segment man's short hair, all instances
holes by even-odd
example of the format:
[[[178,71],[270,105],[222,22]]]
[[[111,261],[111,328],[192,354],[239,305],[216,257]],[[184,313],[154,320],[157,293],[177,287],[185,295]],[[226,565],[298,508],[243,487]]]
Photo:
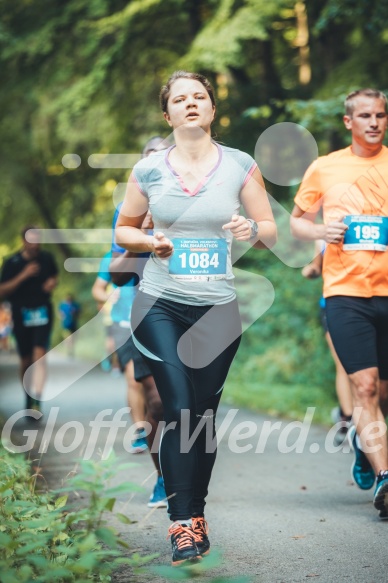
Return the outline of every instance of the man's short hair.
[[[23,241],[26,241],[26,233],[30,230],[37,230],[40,228],[35,225],[27,225],[22,229],[21,234]]]
[[[358,90],[354,91],[348,94],[344,102],[345,106],[345,114],[352,118],[355,107],[355,102],[358,97],[365,97],[377,99],[381,99],[385,105],[385,109],[387,112],[387,96],[381,91],[376,89],[368,88]]]

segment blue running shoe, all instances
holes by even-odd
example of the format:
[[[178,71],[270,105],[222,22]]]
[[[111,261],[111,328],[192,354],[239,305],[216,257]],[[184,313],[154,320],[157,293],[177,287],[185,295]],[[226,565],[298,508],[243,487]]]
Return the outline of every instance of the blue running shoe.
[[[101,361],[100,365],[101,369],[105,372],[110,372],[112,367],[111,368],[111,363],[109,359],[110,358],[105,358],[105,359]]]
[[[340,406],[339,408],[338,406],[331,410],[331,417],[332,421],[338,428],[334,436],[334,441],[335,445],[340,446],[346,442],[347,435],[350,425],[350,421],[341,414]]]
[[[353,446],[355,457],[351,470],[352,477],[360,489],[365,490],[371,489],[374,485],[376,477],[373,469],[364,452],[358,446],[356,437],[357,435],[356,428],[353,424],[348,431],[348,437],[350,445]]]
[[[153,508],[163,508],[167,507],[167,498],[165,489],[164,484],[163,476],[159,476],[156,483],[154,487],[153,493],[151,495],[148,503],[148,507]]]
[[[144,430],[145,429],[140,428],[135,431],[136,436],[134,440],[131,445],[131,449],[130,452],[134,454],[141,453],[147,450],[148,449],[148,445],[146,439],[146,434]]]
[[[374,505],[377,510],[379,510],[379,517],[382,519],[388,519],[388,470],[382,471],[378,473],[376,488],[374,496]]]

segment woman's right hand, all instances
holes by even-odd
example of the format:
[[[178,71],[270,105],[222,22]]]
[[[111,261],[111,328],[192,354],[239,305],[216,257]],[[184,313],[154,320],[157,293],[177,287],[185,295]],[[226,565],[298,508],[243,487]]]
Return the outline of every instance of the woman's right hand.
[[[172,255],[174,250],[172,242],[161,232],[155,232],[152,238],[154,240],[152,241],[153,251],[160,259],[166,259]]]

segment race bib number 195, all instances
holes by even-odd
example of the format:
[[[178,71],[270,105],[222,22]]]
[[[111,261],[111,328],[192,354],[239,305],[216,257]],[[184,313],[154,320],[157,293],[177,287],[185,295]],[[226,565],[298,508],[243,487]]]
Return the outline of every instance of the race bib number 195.
[[[226,239],[180,239],[176,238],[172,240],[174,247],[174,252],[169,261],[169,274],[175,279],[190,281],[206,281],[226,278],[227,260],[227,243]]]
[[[345,251],[362,250],[366,250],[379,251],[383,252],[387,250],[388,242],[388,217],[365,215],[349,215],[344,218],[344,223],[349,225],[349,229],[345,232],[343,248]]]

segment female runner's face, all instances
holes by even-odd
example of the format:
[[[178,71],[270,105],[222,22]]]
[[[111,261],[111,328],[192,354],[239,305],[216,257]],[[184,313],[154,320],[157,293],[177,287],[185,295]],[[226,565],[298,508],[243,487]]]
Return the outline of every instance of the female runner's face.
[[[206,89],[199,80],[182,78],[175,81],[171,87],[170,95],[168,101],[167,108],[168,112],[163,114],[171,128],[175,129],[181,126],[197,128],[202,128],[205,132],[210,133],[210,127],[215,115],[215,108]]]

